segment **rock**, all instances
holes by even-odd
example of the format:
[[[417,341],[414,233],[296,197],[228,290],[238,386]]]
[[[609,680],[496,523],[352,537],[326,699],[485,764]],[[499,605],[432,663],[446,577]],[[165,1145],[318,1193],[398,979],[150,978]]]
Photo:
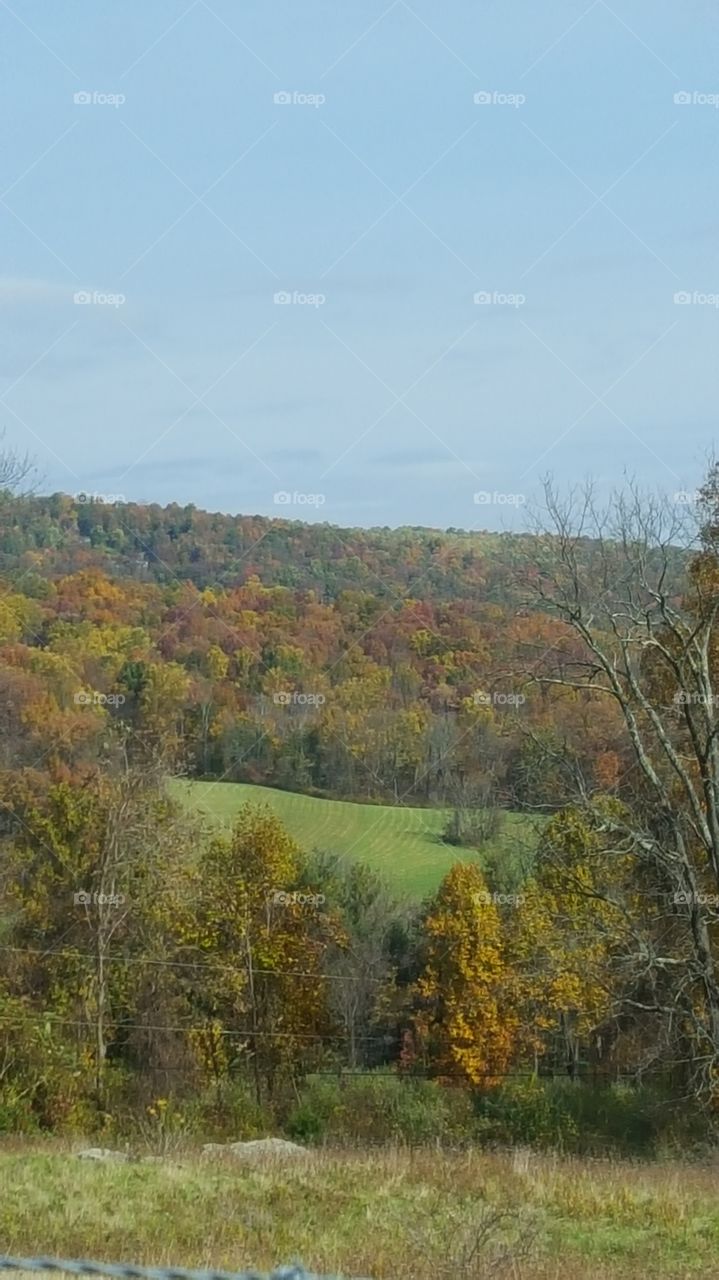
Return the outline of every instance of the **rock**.
[[[123,1152],[104,1148],[96,1147],[82,1150],[76,1153],[77,1158],[102,1162],[126,1162],[128,1158],[127,1154]]]
[[[203,1153],[209,1155],[227,1155],[233,1158],[247,1161],[267,1159],[282,1160],[306,1157],[311,1154],[306,1148],[285,1139],[271,1137],[244,1142],[236,1142],[225,1144],[210,1143],[203,1146]]]
[[[275,1158],[288,1158],[292,1159],[309,1155],[308,1151],[305,1147],[285,1139],[272,1137],[244,1142],[236,1142],[229,1145],[233,1155],[241,1158],[257,1156],[261,1157],[265,1156]]]

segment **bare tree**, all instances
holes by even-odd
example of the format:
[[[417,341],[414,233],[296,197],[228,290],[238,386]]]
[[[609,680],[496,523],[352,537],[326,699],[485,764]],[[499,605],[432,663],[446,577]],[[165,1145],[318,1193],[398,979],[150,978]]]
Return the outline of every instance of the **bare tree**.
[[[620,898],[592,883],[591,892],[611,903],[622,921],[621,981],[616,986],[617,1018],[630,1015],[654,1025],[655,1054],[680,1053],[690,1059],[693,1088],[708,1091],[719,1060],[719,753],[716,687],[719,671],[719,470],[714,466],[694,505],[683,494],[670,499],[643,495],[634,485],[601,506],[591,485],[562,501],[549,482],[545,491],[548,522],[538,540],[539,564],[534,584],[542,609],[564,623],[559,639],[536,660],[528,677],[535,682],[583,691],[586,697],[611,699],[622,720],[626,745],[623,774],[613,789],[613,804],[580,774],[574,775],[574,798],[602,837],[602,857],[615,856],[634,867],[634,894]]]
[[[352,1069],[368,1065],[371,1061],[368,1044],[378,1042],[380,1029],[387,1033],[392,1021],[392,1000],[394,969],[393,943],[408,915],[406,908],[393,901],[381,880],[363,864],[347,864],[340,857],[316,852],[304,871],[309,883],[321,883],[331,901],[342,912],[343,938],[329,947],[326,953],[327,972],[333,976],[329,981],[329,1003],[334,1016],[346,1035],[348,1066]]]
[[[128,852],[126,841],[126,830],[130,816],[131,796],[127,788],[123,788],[113,804],[108,807],[103,838],[100,844],[92,881],[93,892],[85,891],[77,896],[83,906],[92,941],[93,971],[88,987],[87,1010],[94,1027],[95,1039],[95,1086],[98,1103],[104,1103],[104,1081],[107,1051],[108,1017],[110,1000],[109,985],[109,965],[115,936],[123,934],[131,908],[123,889],[126,883]]]
[[[130,952],[134,960],[141,954],[151,962],[164,957],[163,931],[158,926],[154,900],[169,879],[185,834],[183,819],[165,810],[162,789],[161,763],[135,770],[122,753],[115,762],[116,770],[97,779],[97,804],[92,818],[74,838],[84,865],[84,887],[74,894],[75,905],[81,908],[81,927],[65,933],[75,941],[83,940],[83,979],[81,983],[83,1019],[94,1040],[95,1094],[99,1106],[105,1105],[108,1049],[116,1036],[118,1012],[126,1001],[136,1002],[139,1009],[134,1048],[141,1048],[147,1069],[153,1067],[161,1047],[157,1038],[142,1032],[146,1013],[152,1023],[153,997],[170,1006],[176,993],[168,987],[157,993],[148,989],[157,983],[157,971],[151,963],[146,970],[134,963],[122,979],[123,998],[118,999],[118,962]],[[167,1020],[160,1010],[158,1021]]]
[[[35,467],[29,454],[22,454],[5,445],[5,434],[3,430],[0,434],[0,492],[18,493],[26,480],[35,475]],[[24,490],[29,493],[32,489],[32,485]]]
[[[451,812],[442,834],[442,841],[451,845],[480,849],[500,831],[503,815],[496,802],[496,789],[494,778],[490,775],[476,781],[460,777],[451,778],[448,788],[448,798],[451,805]]]

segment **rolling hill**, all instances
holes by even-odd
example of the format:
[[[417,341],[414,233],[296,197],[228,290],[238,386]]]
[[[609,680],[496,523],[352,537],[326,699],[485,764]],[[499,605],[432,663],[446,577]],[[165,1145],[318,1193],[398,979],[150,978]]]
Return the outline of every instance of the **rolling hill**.
[[[211,825],[228,828],[242,806],[248,803],[268,803],[304,850],[320,849],[364,862],[381,875],[395,892],[419,898],[434,891],[455,861],[483,861],[490,857],[505,861],[512,871],[536,842],[537,820],[524,814],[505,813],[500,833],[481,852],[450,846],[440,839],[448,813],[443,809],[365,804],[318,798],[250,784],[175,780],[170,784],[174,795],[183,803],[208,819]]]

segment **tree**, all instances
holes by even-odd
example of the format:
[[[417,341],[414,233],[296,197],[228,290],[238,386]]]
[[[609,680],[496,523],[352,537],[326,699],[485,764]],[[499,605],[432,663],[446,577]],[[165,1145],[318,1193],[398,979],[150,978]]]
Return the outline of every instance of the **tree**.
[[[96,1103],[104,1105],[106,1071],[111,1048],[121,1054],[122,1023],[134,1023],[132,1012],[147,975],[136,961],[154,959],[163,939],[169,938],[170,895],[178,864],[187,854],[183,822],[177,820],[157,778],[146,767],[139,773],[119,760],[61,782],[52,781],[40,774],[4,775],[0,781],[6,833],[2,861],[2,908],[12,921],[12,941],[18,949],[11,976],[11,993],[33,997],[78,1028],[78,1040],[91,1036]]]
[[[538,1065],[540,1057],[548,1057],[552,1067],[576,1077],[582,1058],[588,1058],[594,1068],[605,1065],[617,1032],[616,1013],[622,995],[632,990],[633,966],[625,964],[635,940],[628,921],[644,905],[631,882],[634,866],[621,850],[607,849],[595,825],[580,810],[566,810],[554,817],[544,830],[536,856],[533,874],[522,885],[515,910],[509,913],[506,930],[506,952],[512,976],[512,1001],[520,1014],[522,1052]]]
[[[284,1070],[291,1073],[318,1058],[317,1047],[332,1032],[323,962],[326,949],[335,936],[332,920],[324,913],[322,896],[298,888],[301,868],[300,852],[275,815],[265,807],[247,805],[240,814],[230,836],[213,839],[199,860],[192,915],[188,915],[183,935],[187,960],[194,955],[213,962],[201,975],[194,997],[210,1026],[220,1022],[237,1058],[246,1053],[253,1072],[258,1103],[273,1093],[278,1075]]]
[[[443,840],[450,845],[480,849],[499,832],[502,824],[502,814],[495,802],[494,788],[490,779],[480,783],[472,783],[462,778],[453,780],[450,791],[452,810],[442,835]]]
[[[596,782],[575,772],[575,800],[609,854],[624,861],[637,894],[627,911],[625,971],[633,977],[617,990],[615,1017],[642,1019],[653,1028],[651,1045],[642,1065],[658,1060],[682,1069],[703,1097],[715,1095],[719,1069],[719,895],[719,722],[716,717],[719,659],[719,469],[713,465],[701,494],[695,519],[684,505],[642,495],[634,485],[601,508],[591,487],[564,501],[547,485],[551,533],[541,538],[535,587],[543,609],[564,623],[564,635],[533,666],[531,678],[544,686],[560,686],[610,700],[621,714],[628,767],[612,786],[622,804],[608,807]],[[592,881],[579,892],[599,903],[612,903],[612,891]],[[677,565],[689,570],[683,593],[676,591]]]
[[[380,878],[367,866],[318,852],[308,862],[303,878],[321,889],[330,907],[338,911],[340,926],[336,938],[326,952],[325,962],[328,975],[328,999],[333,1016],[346,1034],[346,1062],[350,1068],[375,1065],[386,1057],[386,1042],[383,1054],[381,1042],[393,1041],[391,1026],[398,1012],[395,986],[397,945],[409,914],[393,901]]]
[[[447,874],[425,919],[426,959],[417,987],[422,1004],[416,1026],[432,1067],[438,1076],[462,1076],[473,1084],[488,1084],[505,1073],[515,1054],[518,1028],[516,1011],[509,1006],[510,977],[506,961],[499,913],[478,866],[458,863]]]
[[[28,453],[22,454],[4,444],[5,431],[0,434],[0,493],[16,493],[25,480],[34,474],[35,468]]]

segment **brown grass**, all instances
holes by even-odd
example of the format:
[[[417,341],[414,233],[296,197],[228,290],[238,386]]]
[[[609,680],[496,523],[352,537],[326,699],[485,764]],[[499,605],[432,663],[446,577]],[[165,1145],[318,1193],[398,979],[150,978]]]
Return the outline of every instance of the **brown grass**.
[[[39,1254],[234,1270],[254,1267],[263,1270],[295,1260],[320,1273],[397,1280],[593,1280],[680,1280],[719,1273],[719,1206],[714,1168],[666,1163],[652,1165],[529,1156],[526,1170],[508,1154],[390,1150],[317,1153],[298,1163],[267,1163],[250,1168],[227,1159],[209,1159],[191,1151],[158,1163],[98,1164],[76,1160],[70,1143],[9,1140],[0,1146],[0,1238],[5,1251],[25,1256]]]

